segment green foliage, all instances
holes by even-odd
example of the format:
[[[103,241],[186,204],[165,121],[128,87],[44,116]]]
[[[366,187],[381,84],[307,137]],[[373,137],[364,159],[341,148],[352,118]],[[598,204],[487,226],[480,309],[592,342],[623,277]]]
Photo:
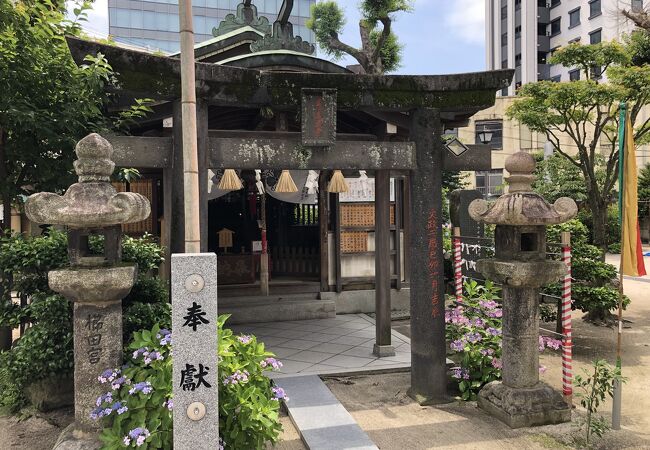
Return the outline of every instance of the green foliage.
[[[650,34],[645,30],[640,30],[640,29],[632,32],[631,34],[624,37],[624,41],[629,51],[632,65],[641,66],[650,63]]]
[[[379,53],[383,68],[385,72],[393,72],[401,67],[402,53],[403,47],[399,42],[397,35],[396,36],[392,31],[385,39]],[[382,33],[380,30],[374,29],[370,34],[370,41],[373,48],[377,48]]]
[[[558,153],[555,153],[544,160],[542,153],[535,155],[537,162],[535,173],[536,178],[533,184],[534,190],[543,196],[551,203],[555,202],[559,197],[568,197],[573,199],[579,204],[587,200],[587,191],[582,173],[577,166]]]
[[[28,384],[50,376],[68,373],[72,370],[73,366],[72,308],[70,303],[61,296],[40,293],[32,297],[30,308],[31,320],[36,324],[28,328],[25,333],[14,345],[10,351],[0,352],[0,392],[7,392],[7,395],[0,395],[0,408],[10,411],[14,411],[24,403],[23,390]]]
[[[129,348],[133,353],[128,359],[127,367],[121,371],[117,369],[105,372],[101,376],[111,394],[109,401],[104,395],[100,399],[101,406],[94,412],[106,425],[100,436],[107,449],[124,448],[125,439],[138,428],[147,430],[141,446],[146,449],[172,448],[172,360],[168,332],[155,325],[152,329],[135,333]],[[271,381],[264,373],[279,364],[254,336],[234,336],[232,331],[223,326],[228,316],[220,316],[218,322],[219,388],[219,428],[224,447],[238,449],[263,449],[267,443],[277,442],[281,428],[279,421],[279,398],[283,398],[283,393],[273,390]],[[128,446],[137,446],[136,438],[130,437]],[[110,414],[105,415],[106,408],[110,408]]]
[[[584,375],[579,374],[575,376],[576,396],[580,398],[580,403],[587,411],[587,417],[583,424],[585,431],[585,443],[589,447],[592,434],[600,438],[609,430],[609,426],[605,418],[601,416],[596,416],[600,404],[605,401],[606,397],[612,397],[615,383],[624,383],[626,380],[621,375],[620,367],[612,367],[603,360],[598,360],[592,363],[593,369],[593,373],[588,372],[585,368],[582,369]]]
[[[114,121],[114,125],[115,129],[124,133],[128,133],[129,126],[137,123],[137,119],[145,118],[148,114],[153,112],[151,105],[155,104],[154,100],[146,98],[148,99],[135,99],[135,104],[130,106],[129,108],[118,113]]]
[[[593,242],[605,250],[607,243],[606,218],[608,205],[618,178],[618,136],[619,104],[625,100],[635,127],[634,138],[638,145],[650,139],[650,120],[636,120],[641,118],[640,111],[650,100],[650,65],[631,66],[633,48],[610,42],[593,45],[570,44],[556,52],[549,62],[567,67],[579,67],[590,76],[585,79],[571,82],[554,83],[547,81],[526,84],[518,91],[519,97],[508,109],[507,116],[546,136],[553,144],[557,152],[580,171],[585,188],[586,198],[593,217]],[[599,83],[591,77],[594,66],[607,71],[608,83]]]
[[[132,168],[122,168],[117,170],[113,177],[115,181],[121,182],[125,182],[129,183],[140,178],[141,175],[138,169]]]
[[[31,301],[25,306],[16,305],[5,298],[0,301],[0,325],[15,328],[22,324],[30,324],[25,333],[9,351],[0,354],[0,408],[12,411],[24,403],[23,390],[29,382],[34,382],[52,375],[69,373],[73,368],[72,311],[69,301],[49,290],[47,283],[47,271],[68,266],[66,233],[51,228],[46,236],[28,237],[18,234],[0,238],[0,291],[8,292],[15,291]],[[151,327],[154,323],[170,324],[167,284],[163,281],[145,274],[139,276],[131,293],[124,302],[123,329],[128,340],[133,331]],[[148,236],[141,238],[123,237],[123,259],[127,262],[137,262],[148,272],[154,270],[162,260],[163,250]],[[101,249],[101,241],[90,240],[95,250]]]
[[[307,20],[306,25],[309,29],[313,31],[318,45],[328,54],[340,59],[343,55],[343,51],[330,46],[330,41],[331,37],[341,34],[346,22],[343,11],[339,6],[336,1],[323,1],[312,4],[311,9],[311,17]]]
[[[457,382],[462,400],[475,400],[478,393],[484,385],[501,377],[501,321],[502,311],[500,306],[498,294],[499,289],[490,282],[486,282],[485,287],[472,280],[465,283],[465,292],[462,303],[446,311],[445,318],[447,324],[446,329],[446,339],[449,343],[451,349],[460,359],[454,358],[458,366],[452,369],[452,376]]]
[[[639,218],[650,216],[650,164],[646,164],[639,172],[638,183],[638,197],[640,202],[639,205]]]
[[[163,328],[171,328],[171,304],[167,302],[151,303],[144,303],[136,302],[123,308],[123,342],[128,344],[134,332],[146,329],[151,329],[156,323]]]
[[[363,0],[360,5],[361,15],[359,26],[361,41],[361,48],[356,48],[340,41],[338,36],[342,33],[346,22],[343,11],[336,1],[331,0],[314,3],[311,8],[311,16],[306,23],[307,27],[312,30],[320,47],[328,54],[340,59],[345,53],[355,58],[364,69],[366,73],[379,74],[399,68],[402,50],[397,37],[392,31],[392,24],[395,13],[412,11],[412,2],[408,0]]]
[[[99,130],[103,125],[102,106],[105,100],[104,87],[112,76],[111,68],[101,54],[96,58],[87,58],[86,64],[79,68],[72,59],[65,40],[65,34],[78,34],[80,25],[65,18],[64,8],[47,0],[35,2],[0,0],[0,93],[0,162],[0,195],[4,205],[14,204],[19,196],[35,191],[59,189],[70,184],[73,150],[76,141],[92,130]]]
[[[618,289],[615,283],[618,272],[614,266],[603,261],[601,249],[588,243],[588,230],[586,225],[576,218],[565,223],[548,227],[547,238],[549,242],[560,242],[562,230],[571,232],[572,259],[571,263],[572,277],[572,308],[587,313],[585,320],[596,322],[608,320],[609,312],[618,307]],[[550,295],[561,296],[562,288],[558,282],[544,288],[543,292]],[[624,297],[623,304],[626,308],[630,301],[628,297]]]

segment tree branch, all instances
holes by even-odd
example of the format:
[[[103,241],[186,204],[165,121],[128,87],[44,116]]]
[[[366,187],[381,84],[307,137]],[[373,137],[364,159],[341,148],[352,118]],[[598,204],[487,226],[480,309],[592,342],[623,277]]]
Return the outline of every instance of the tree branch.
[[[380,52],[386,41],[391,33],[392,20],[387,16],[379,19],[383,26],[382,32],[378,39],[376,47],[372,54],[372,59],[376,65],[378,61],[383,67],[383,61],[381,61],[381,56]]]

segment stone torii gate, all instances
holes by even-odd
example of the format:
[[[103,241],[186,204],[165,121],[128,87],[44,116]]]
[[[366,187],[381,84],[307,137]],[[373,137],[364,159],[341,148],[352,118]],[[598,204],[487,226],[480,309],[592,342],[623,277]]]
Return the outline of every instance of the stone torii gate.
[[[198,141],[202,235],[207,236],[207,169],[359,169],[376,171],[376,294],[377,334],[375,352],[380,355],[390,354],[390,277],[386,274],[390,263],[389,183],[391,171],[406,171],[409,175],[411,189],[410,210],[410,243],[406,244],[411,267],[410,298],[412,345],[411,395],[423,405],[447,401],[442,240],[442,170],[482,170],[490,168],[490,149],[485,146],[470,146],[470,150],[457,157],[445,149],[442,138],[443,129],[461,125],[477,111],[493,105],[496,91],[510,85],[513,70],[454,75],[424,76],[376,76],[345,73],[326,73],[275,71],[196,63]],[[119,76],[120,90],[116,93],[123,105],[130,105],[134,98],[151,98],[172,107],[161,107],[160,118],[174,114],[172,137],[115,136],[109,139],[115,150],[116,166],[163,169],[165,208],[173,219],[162,239],[174,252],[180,250],[183,240],[182,143],[180,129],[180,62],[177,58],[165,57],[69,38],[68,42],[75,60],[81,64],[85,55],[103,53]],[[271,108],[278,111],[302,111],[302,132],[210,131],[208,124],[208,107]],[[365,135],[336,134],[336,111],[363,112],[409,131],[402,141],[387,141]],[[274,61],[286,61],[291,55],[274,55]]]

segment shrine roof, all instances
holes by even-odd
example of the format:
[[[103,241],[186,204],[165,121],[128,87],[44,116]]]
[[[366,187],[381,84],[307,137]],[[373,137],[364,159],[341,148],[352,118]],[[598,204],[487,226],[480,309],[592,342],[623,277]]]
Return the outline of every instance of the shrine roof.
[[[407,111],[417,107],[439,108],[443,114],[467,117],[493,104],[497,91],[510,85],[515,70],[509,69],[474,73],[439,75],[361,75],[349,73],[324,73],[272,71],[235,67],[231,65],[197,62],[195,66],[197,95],[214,105],[252,107],[264,106],[293,107],[300,104],[301,88],[337,89],[339,109],[346,110]],[[77,64],[82,64],[86,55],[103,54],[116,72],[121,93],[137,98],[151,98],[158,101],[170,101],[179,99],[181,94],[180,71],[180,59],[176,57],[161,56],[71,37],[67,37],[71,53]],[[299,57],[310,58],[303,54]]]

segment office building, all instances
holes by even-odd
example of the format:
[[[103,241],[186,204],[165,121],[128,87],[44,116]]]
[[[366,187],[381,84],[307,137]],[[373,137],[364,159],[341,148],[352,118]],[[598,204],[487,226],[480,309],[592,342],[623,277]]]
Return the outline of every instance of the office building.
[[[617,39],[633,30],[633,25],[619,12],[623,9],[640,9],[644,7],[644,0],[485,0],[486,10],[486,64],[488,70],[504,68],[516,68],[516,73],[512,85],[501,92],[503,96],[514,95],[517,87],[523,84],[540,80],[569,81],[585,75],[574,68],[551,65],[547,61],[554,50],[569,43],[578,41],[584,44],[590,44]]]
[[[175,52],[179,50],[179,29],[178,0],[109,0],[109,33],[115,41],[165,52]],[[217,27],[227,14],[235,13],[241,0],[192,0],[195,37],[197,43],[213,38],[212,30]],[[291,20],[294,26],[294,33],[310,43],[314,41],[313,33],[306,28],[305,24],[310,15],[310,7],[317,0],[295,0]],[[252,4],[257,7],[259,15],[267,17],[271,23],[275,20],[283,0],[253,0]]]

